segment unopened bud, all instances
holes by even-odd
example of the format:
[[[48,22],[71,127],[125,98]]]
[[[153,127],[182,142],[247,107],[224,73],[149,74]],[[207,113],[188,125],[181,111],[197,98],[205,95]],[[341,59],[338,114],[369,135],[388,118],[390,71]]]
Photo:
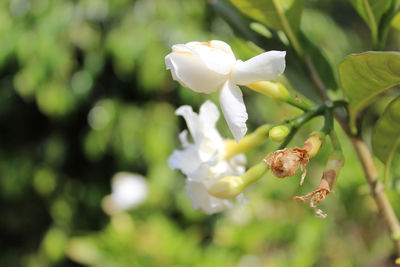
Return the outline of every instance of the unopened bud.
[[[224,159],[228,159],[236,155],[247,152],[262,144],[267,141],[268,137],[268,130],[269,132],[271,126],[269,125],[263,125],[258,128],[252,133],[247,135],[243,138],[241,140],[238,144],[235,140],[229,140],[225,141],[225,153],[223,157]]]
[[[231,176],[225,177],[219,180],[210,186],[209,186],[207,190],[209,194],[215,197],[222,199],[229,199],[234,198],[238,195],[250,184],[256,181],[262,177],[269,168],[262,162],[261,162],[248,169],[242,177],[236,176]]]
[[[272,99],[272,100],[276,100],[285,101],[289,99],[290,95],[288,91],[281,83],[276,82],[264,81],[260,81],[262,82],[257,82],[246,85],[248,87],[253,90],[261,93],[266,95]]]
[[[282,126],[277,126],[272,128],[269,132],[269,137],[272,141],[276,142],[280,142],[284,140],[288,134],[289,134],[290,130],[287,126],[280,125]]]
[[[234,198],[242,192],[245,186],[245,184],[240,176],[229,176],[221,179],[216,182],[207,189],[208,193],[213,196],[222,199],[230,199]]]

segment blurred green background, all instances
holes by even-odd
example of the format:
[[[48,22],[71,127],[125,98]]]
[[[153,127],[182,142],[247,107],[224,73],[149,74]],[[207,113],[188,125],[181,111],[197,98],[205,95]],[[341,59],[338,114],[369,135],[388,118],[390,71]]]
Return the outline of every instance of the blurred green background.
[[[167,167],[167,158],[178,145],[178,133],[186,127],[182,119],[175,116],[174,111],[179,105],[188,104],[196,109],[209,97],[217,104],[217,95],[201,95],[179,86],[165,69],[164,58],[173,44],[218,39],[228,42],[239,59],[248,59],[261,51],[255,45],[236,37],[234,31],[222,18],[227,6],[218,1],[182,0],[2,0],[0,6],[0,266],[244,266],[390,266],[392,247],[365,183],[360,166],[348,141],[342,137],[346,160],[335,190],[320,207],[329,214],[327,220],[318,220],[308,205],[296,203],[291,197],[312,191],[318,184],[330,147],[328,142],[308,166],[308,176],[303,187],[298,187],[299,177],[280,180],[268,175],[245,192],[250,201],[246,206],[234,208],[222,214],[208,216],[192,209],[184,188],[184,175]],[[370,49],[368,30],[347,1],[306,1],[301,27],[307,36],[318,44],[332,64],[340,62],[347,54]],[[102,198],[111,193],[111,176],[120,171],[139,173],[148,179],[149,193],[147,200],[131,211],[110,216],[101,209]],[[297,115],[298,111],[286,105],[280,105],[254,92],[244,91],[249,117],[248,126],[250,130],[266,122],[275,123]],[[310,83],[299,66],[290,64],[294,54],[289,49],[286,75],[304,94],[314,98]],[[254,32],[249,35],[269,49],[288,50],[277,36],[259,33],[266,30],[253,23]],[[278,147],[269,143],[247,155],[250,166]],[[321,128],[321,121],[317,120],[307,124],[290,145],[301,145],[309,132]],[[395,185],[388,192],[396,210],[400,213],[400,200]],[[398,33],[390,33],[388,47],[395,50],[400,45]],[[222,118],[218,124],[223,136],[232,138],[225,122]],[[383,106],[378,103],[371,110],[371,122]]]

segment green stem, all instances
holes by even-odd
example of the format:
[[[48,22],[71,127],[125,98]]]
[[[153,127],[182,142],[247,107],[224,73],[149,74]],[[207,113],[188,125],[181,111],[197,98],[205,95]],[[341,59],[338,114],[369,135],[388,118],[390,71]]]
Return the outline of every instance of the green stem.
[[[285,101],[287,103],[304,111],[308,111],[310,108],[311,107],[307,104],[303,102],[299,101],[298,101],[291,96],[290,98]]]
[[[302,126],[307,122],[313,118],[317,116],[322,115],[326,107],[323,103],[322,105],[313,106],[306,112],[296,118],[293,119],[286,123],[292,129],[288,135],[285,139],[281,144],[279,148],[280,149],[281,149],[285,148],[294,136],[298,130]]]
[[[321,130],[324,134],[328,135],[333,129],[333,124],[334,122],[333,117],[333,113],[331,108],[327,108],[324,112],[325,121],[324,124],[323,128]]]
[[[278,149],[281,150],[279,149],[284,149],[289,143],[296,133],[297,133],[298,129],[296,128],[292,128],[289,134],[288,135],[281,144]]]
[[[274,5],[279,17],[283,28],[294,49],[300,58],[302,58],[304,54],[300,44],[291,28],[285,14],[284,15],[284,11],[277,1],[278,0],[271,0]]]
[[[363,4],[367,15],[370,22],[370,26],[372,39],[373,47],[374,50],[378,50],[380,45],[379,46],[378,32],[378,28],[377,21],[376,21],[370,5],[368,1],[367,0],[363,0]]]
[[[334,151],[340,151],[338,152],[342,153],[342,149],[340,144],[339,139],[335,131],[333,129],[329,134],[330,139],[333,147]]]
[[[347,102],[343,100],[338,100],[336,101],[328,101],[327,103],[310,107],[309,107],[308,111],[305,112],[299,116],[285,123],[291,130],[288,135],[280,145],[279,149],[285,148],[294,136],[298,130],[300,128],[307,122],[317,116],[324,115],[325,119],[325,123],[323,128],[321,131],[328,135],[333,129],[333,109],[340,107],[346,106]]]

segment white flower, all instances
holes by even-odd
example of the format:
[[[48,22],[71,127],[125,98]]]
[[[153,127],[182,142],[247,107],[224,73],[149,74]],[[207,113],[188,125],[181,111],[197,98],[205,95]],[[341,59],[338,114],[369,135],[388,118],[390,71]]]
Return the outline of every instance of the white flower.
[[[263,53],[244,62],[236,59],[229,45],[221,41],[214,40],[207,42],[190,42],[186,44],[177,44],[172,46],[172,52],[165,57],[166,69],[170,69],[173,79],[178,81],[182,86],[187,87],[196,92],[203,93],[211,93],[221,88],[219,99],[222,111],[234,138],[238,141],[244,136],[247,130],[246,123],[248,117],[241,90],[237,85],[246,85],[255,82],[275,79],[279,75],[285,70],[285,56],[286,52],[276,51],[271,51]]]
[[[243,154],[238,155],[227,160],[222,159],[225,153],[225,147],[224,140],[215,127],[215,125],[219,117],[219,111],[215,104],[210,101],[207,101],[201,106],[199,115],[194,112],[190,106],[182,106],[176,110],[176,114],[183,116],[193,140],[190,144],[187,138],[188,131],[184,130],[179,136],[181,142],[184,150],[175,150],[168,160],[169,166],[173,169],[179,169],[187,176],[186,185],[186,190],[194,209],[200,209],[207,214],[211,214],[222,211],[232,205],[229,200],[218,199],[208,194],[207,188],[221,178],[232,175],[242,175],[245,171],[245,158]],[[243,194],[240,194],[236,199],[239,201],[245,201]]]
[[[106,196],[103,200],[103,208],[107,213],[111,214],[130,209],[142,203],[147,197],[148,192],[147,183],[145,179],[141,175],[125,172],[119,172],[114,175],[112,179],[112,191],[111,195]]]

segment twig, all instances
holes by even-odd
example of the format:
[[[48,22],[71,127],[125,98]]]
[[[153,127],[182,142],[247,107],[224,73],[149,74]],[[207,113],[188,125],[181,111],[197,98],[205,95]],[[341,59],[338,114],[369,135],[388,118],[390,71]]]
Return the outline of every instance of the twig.
[[[314,66],[309,55],[307,53],[304,57],[304,62],[306,67],[309,72],[311,79],[315,87],[317,92],[322,100],[325,101],[329,100],[329,96],[327,95],[327,91],[325,86]]]
[[[356,151],[362,165],[365,175],[365,177],[370,187],[372,196],[376,203],[380,213],[382,216],[389,230],[391,238],[395,246],[396,250],[398,256],[400,256],[400,226],[399,222],[389,201],[383,189],[384,189],[383,184],[379,182],[377,178],[377,173],[373,161],[372,157],[364,141],[359,138],[354,137],[350,137],[352,143]]]

